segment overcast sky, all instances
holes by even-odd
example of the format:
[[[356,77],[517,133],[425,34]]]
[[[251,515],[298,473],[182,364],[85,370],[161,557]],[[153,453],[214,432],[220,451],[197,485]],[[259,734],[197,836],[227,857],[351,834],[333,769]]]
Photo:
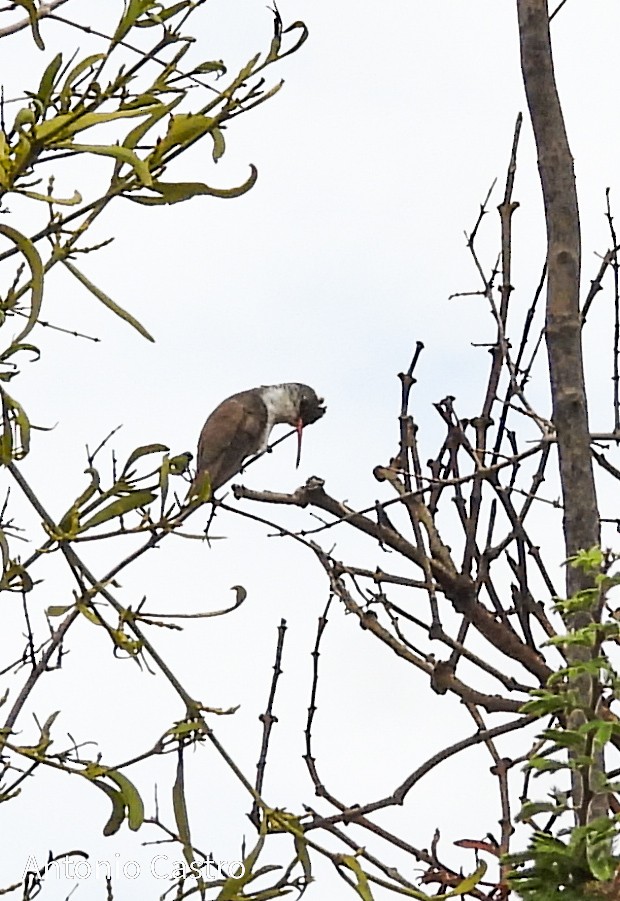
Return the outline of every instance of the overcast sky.
[[[112,245],[83,259],[85,274],[139,319],[157,340],[151,345],[113,316],[66,274],[53,272],[46,287],[43,319],[101,338],[97,345],[39,328],[33,338],[44,354],[12,386],[35,424],[55,429],[33,435],[32,453],[22,467],[52,515],[59,515],[86,486],[84,450],[122,423],[113,443],[120,460],[138,445],[161,441],[174,451],[193,450],[206,415],[228,394],[245,388],[289,380],[307,382],[326,398],[328,413],[305,434],[301,466],[295,472],[293,444],[286,443],[243,475],[245,485],[286,491],[319,474],[330,493],[360,508],[390,494],[371,475],[398,450],[399,371],[407,367],[417,340],[425,343],[412,405],[421,430],[422,460],[434,455],[441,427],[431,404],[452,393],[463,416],[479,413],[489,354],[471,343],[493,340],[492,323],[482,297],[448,299],[455,292],[481,289],[464,239],[494,178],[499,179],[480,238],[480,254],[490,268],[499,250],[498,216],[517,113],[525,113],[514,196],[521,205],[514,218],[514,328],[526,312],[545,258],[544,224],[533,142],[520,75],[515,3],[492,0],[386,0],[382,3],[280,0],[284,24],[303,18],[311,34],[305,46],[266,76],[287,82],[275,99],[229,124],[225,157],[215,167],[202,143],[173,174],[225,188],[242,183],[254,163],[260,175],[252,191],[235,201],[202,197],[173,207],[148,208],[121,201],[96,226],[96,241],[115,236]],[[231,584],[245,585],[249,599],[234,615],[151,636],[191,692],[213,708],[241,706],[237,715],[215,721],[218,736],[249,776],[255,767],[279,621],[289,621],[273,758],[264,793],[268,802],[299,813],[302,803],[317,804],[301,758],[316,623],[329,595],[326,580],[308,552],[239,517],[220,513],[213,531],[227,539],[206,545],[172,539],[122,576],[122,598],[134,607],[146,594],[148,610],[196,612],[229,604]],[[322,658],[316,754],[322,777],[346,803],[362,803],[388,793],[430,755],[474,730],[457,700],[432,694],[425,678],[390,657],[334,605]],[[620,9],[614,0],[569,1],[553,23],[555,64],[577,174],[583,233],[583,284],[593,278],[609,242],[604,217],[606,186],[619,191],[617,98]],[[77,742],[96,740],[105,763],[115,763],[147,748],[184,712],[164,680],[112,658],[109,640],[85,622],[76,632],[61,671],[48,678],[30,708],[43,720],[60,707],[57,743],[69,731]],[[2,806],[4,834],[11,828],[10,866],[4,849],[0,885],[20,878],[26,856],[85,846],[98,857],[150,859],[155,832],[101,838],[109,803],[88,785],[71,786],[61,774],[41,774],[41,790],[24,787],[23,799]],[[446,764],[418,787],[406,808],[381,819],[424,848],[440,824],[445,859],[471,870],[471,855],[450,848],[452,841],[496,831],[500,812],[484,752],[478,749]],[[213,752],[201,747],[189,763],[195,841],[225,859],[237,859],[243,834],[253,841],[244,794]],[[224,59],[231,72],[269,44],[273,18],[264,0],[211,0],[195,18],[201,24],[194,59]],[[92,40],[45,21],[46,55],[36,50],[28,31],[2,41],[1,79],[7,98],[36,87],[45,64],[57,50],[91,52]],[[587,339],[593,430],[611,428],[608,321],[596,311]],[[134,775],[151,814],[154,782],[170,826],[173,757],[159,767],[148,765]],[[111,166],[102,160],[57,168],[56,193],[88,192]],[[52,573],[33,595],[36,609],[72,601],[60,564],[50,561]],[[336,554],[370,568],[387,564],[380,550],[341,531]],[[351,896],[325,865],[322,880],[307,892],[308,901]],[[71,0],[62,11],[87,25],[107,17],[88,0]],[[118,552],[89,550],[83,555],[100,573]],[[550,414],[541,357],[541,384],[532,391],[543,415]],[[138,898],[148,883],[120,887],[118,897]],[[46,888],[45,899],[65,898],[71,883]],[[19,229],[22,205],[10,200],[11,223]],[[49,817],[36,815],[39,804],[56,811],[52,838]],[[191,524],[198,531],[209,514],[205,509]],[[76,897],[97,897],[86,885]],[[2,291],[14,275],[4,271]]]

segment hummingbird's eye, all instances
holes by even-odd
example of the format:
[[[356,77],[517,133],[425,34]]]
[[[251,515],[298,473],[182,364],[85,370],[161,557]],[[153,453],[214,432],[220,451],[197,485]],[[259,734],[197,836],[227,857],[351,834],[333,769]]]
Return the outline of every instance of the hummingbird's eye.
[[[311,424],[315,422],[324,415],[325,411],[323,404],[323,399],[318,397],[314,392],[306,391],[301,399],[300,408],[300,415],[302,420],[305,425]]]

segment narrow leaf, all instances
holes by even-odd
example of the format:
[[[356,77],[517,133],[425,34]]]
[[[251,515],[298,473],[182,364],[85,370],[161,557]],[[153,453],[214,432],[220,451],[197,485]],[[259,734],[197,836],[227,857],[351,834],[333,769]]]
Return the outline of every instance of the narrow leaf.
[[[61,109],[68,110],[71,100],[71,88],[73,84],[83,72],[94,65],[106,56],[102,53],[97,53],[86,57],[74,66],[70,71],[65,79],[63,86],[60,92],[61,105]]]
[[[5,430],[3,434],[2,462],[6,463],[13,459],[21,459],[28,454],[30,446],[30,424],[27,416],[22,406],[2,389],[3,419],[5,423]],[[13,441],[13,428],[17,429],[20,445],[16,451]],[[6,458],[4,444],[5,440],[10,448],[10,455]]]
[[[102,791],[108,796],[112,803],[112,812],[103,830],[103,834],[106,838],[117,833],[125,818],[125,805],[122,793],[101,781],[94,779],[91,781]]]
[[[222,60],[217,61],[209,61],[203,62],[193,71],[198,74],[206,74],[214,71],[218,72],[222,75],[226,74],[227,69]]]
[[[136,23],[138,18],[149,9],[156,5],[155,0],[126,0],[124,13],[120,20],[112,40],[113,45],[122,40]]]
[[[132,167],[141,183],[146,187],[150,186],[152,182],[152,178],[147,165],[132,151],[125,147],[116,145],[103,146],[97,145],[88,145],[69,143],[61,143],[54,145],[58,149],[65,149],[74,151],[77,153],[91,153],[97,155],[109,156]]]
[[[150,114],[146,120],[142,122],[130,131],[122,143],[124,147],[133,150],[139,142],[141,142],[150,129],[181,102],[183,94],[167,104],[159,104]]]
[[[218,128],[212,128],[212,135],[214,143],[213,152],[213,159],[216,163],[221,158],[225,151],[225,140],[222,131]]]
[[[149,160],[151,168],[159,166],[167,152],[178,147],[183,147],[188,145],[216,127],[217,119],[200,114],[182,113],[171,117],[166,135],[161,140],[150,155]]]
[[[75,135],[88,129],[120,119],[135,118],[148,115],[149,107],[125,108],[104,113],[100,112],[79,112],[73,111],[60,114],[35,126],[33,133],[35,139],[46,146],[57,148],[61,142],[72,140]]]
[[[106,774],[110,779],[116,783],[121,791],[127,812],[128,825],[131,831],[136,831],[140,828],[144,821],[144,805],[140,795],[135,786],[124,774],[114,770],[108,770]]]
[[[44,72],[37,92],[37,96],[44,110],[48,107],[55,84],[55,80],[62,63],[62,54],[58,53],[53,59],[46,68]]]
[[[342,855],[340,859],[342,864],[354,872],[357,882],[355,887],[358,894],[364,901],[373,901],[373,897],[370,888],[366,874],[359,863],[356,857],[349,855]]]
[[[96,526],[146,505],[155,499],[155,495],[150,491],[143,489],[131,493],[115,500],[105,507],[100,510],[92,517],[82,524],[79,531],[82,532],[88,529]]]
[[[46,609],[46,615],[50,617],[55,617],[62,616],[70,610],[71,610],[73,605],[58,605],[54,606],[51,606]]]
[[[136,22],[137,27],[150,27],[160,25],[165,21],[193,4],[194,0],[183,0],[165,9],[161,8],[155,13],[147,13],[145,20]]]
[[[177,833],[183,846],[183,854],[189,866],[192,866],[194,857],[191,843],[191,839],[185,794],[184,777],[184,764],[181,750],[178,757],[176,777],[173,787],[173,808],[177,829]]]
[[[122,471],[123,474],[127,472],[134,462],[135,462],[143,456],[160,452],[164,453],[169,451],[168,447],[162,444],[155,443],[152,444],[141,446],[133,450],[128,458]]]
[[[32,191],[20,189],[14,189],[14,193],[16,193],[34,200],[45,202],[51,204],[70,206],[76,205],[82,202],[83,199],[81,194],[76,190],[71,198],[58,198]]]
[[[254,872],[254,868],[264,844],[265,838],[263,830],[266,825],[266,816],[261,823],[262,830],[256,845],[243,861],[243,873],[238,877],[229,877],[225,882],[217,898],[217,901],[236,901],[242,897],[246,897],[242,892],[244,886],[256,878]]]
[[[81,283],[99,300],[109,309],[122,319],[131,325],[141,334],[150,341],[154,343],[154,339],[150,334],[138,320],[120,306],[90,281],[74,264],[67,260],[63,260],[64,264]]]
[[[43,295],[43,268],[40,256],[33,243],[17,230],[6,224],[0,224],[0,234],[3,234],[16,245],[27,261],[31,272],[31,308],[27,323],[24,328],[14,339],[12,343],[17,344],[30,332],[36,323],[40,312]]]
[[[477,869],[469,876],[464,879],[457,885],[455,889],[447,893],[444,897],[449,898],[464,895],[472,891],[484,876],[487,869],[487,865],[485,862],[481,862]]]
[[[255,167],[251,165],[251,173],[247,181],[238,187],[229,189],[216,189],[203,183],[193,182],[166,183],[154,181],[150,188],[162,196],[156,197],[148,195],[128,195],[129,199],[145,205],[151,205],[172,204],[185,201],[199,195],[206,195],[223,198],[232,198],[241,196],[252,188],[257,179],[258,173]]]
[[[39,27],[39,23],[37,9],[33,0],[14,0],[15,5],[20,6],[26,10],[30,23],[34,41],[40,50],[45,50],[45,46],[40,34]]]

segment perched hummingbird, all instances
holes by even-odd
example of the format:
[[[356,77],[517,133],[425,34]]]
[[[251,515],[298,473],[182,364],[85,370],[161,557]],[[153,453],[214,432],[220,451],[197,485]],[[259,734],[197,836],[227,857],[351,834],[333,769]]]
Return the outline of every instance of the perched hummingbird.
[[[208,472],[212,491],[216,490],[241,470],[246,457],[264,453],[268,446],[270,434],[275,425],[283,423],[296,427],[298,436],[297,466],[299,465],[303,427],[317,421],[326,412],[322,401],[311,387],[300,383],[286,383],[277,385],[259,387],[237,393],[223,401],[208,417],[200,434],[197,456],[197,471],[190,494],[200,483],[203,474]]]

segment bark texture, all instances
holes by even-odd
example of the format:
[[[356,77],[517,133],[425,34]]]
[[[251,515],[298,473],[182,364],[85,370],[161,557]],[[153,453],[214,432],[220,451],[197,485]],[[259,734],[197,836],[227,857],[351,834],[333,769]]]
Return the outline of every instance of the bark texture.
[[[549,364],[553,417],[557,437],[564,516],[564,535],[567,558],[577,551],[600,543],[600,524],[590,446],[590,435],[583,364],[581,334],[582,325],[579,301],[581,256],[580,225],[574,168],[554,73],[547,0],[517,0],[522,71],[538,155],[538,165],[544,201],[547,232],[547,265],[546,341]],[[600,757],[591,769],[583,768],[573,772],[573,800],[577,822],[581,824],[607,813],[607,796],[590,790],[602,763]],[[575,682],[582,709],[571,714],[569,728],[575,729],[586,720],[586,712],[596,705],[599,685],[585,675]],[[591,579],[569,566],[566,570],[567,597],[590,585]],[[592,649],[573,647],[567,648],[568,662],[586,660],[593,655]],[[588,612],[572,616],[567,624],[575,629],[585,625],[593,618]]]
[[[579,296],[581,256],[580,225],[574,169],[554,74],[547,4],[546,0],[518,0],[518,11],[522,69],[527,99],[536,142],[547,226],[548,256],[546,335],[554,424],[557,432],[560,472],[564,509],[564,530],[567,555],[600,542],[600,527],[591,455],[587,405],[582,354]],[[579,574],[568,567],[567,589],[570,595],[581,586]]]

